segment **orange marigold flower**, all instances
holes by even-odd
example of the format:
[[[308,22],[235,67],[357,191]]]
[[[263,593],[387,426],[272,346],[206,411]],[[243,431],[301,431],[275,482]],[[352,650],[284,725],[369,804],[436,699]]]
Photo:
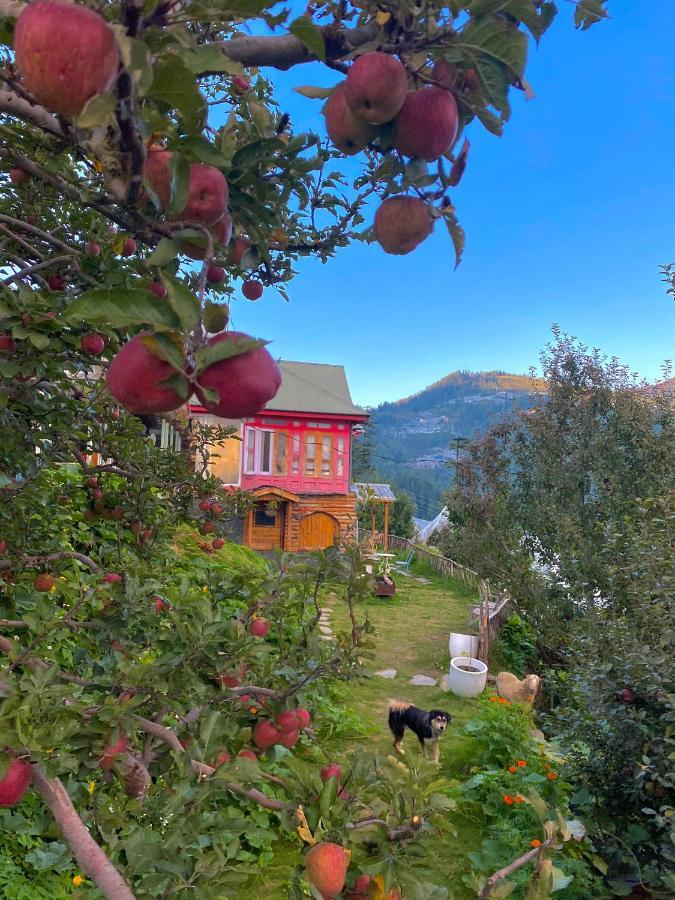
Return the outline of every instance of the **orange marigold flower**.
[[[492,696],[489,698],[490,702],[497,702],[498,698],[496,696]]]
[[[542,842],[538,839],[533,839],[531,842],[531,846],[534,848],[540,847]]]
[[[527,764],[526,760],[519,759],[521,760],[517,760],[517,766],[520,768],[522,768],[526,766]]]
[[[547,776],[548,780],[554,780],[558,777],[556,773],[552,771],[547,771]]]
[[[508,795],[504,795],[503,798],[503,802],[508,805],[510,805],[514,803],[514,799],[512,796]]]
[[[74,887],[78,887],[82,885],[85,881],[84,877],[78,874],[79,875],[75,875],[72,879],[72,883]]]
[[[511,702],[507,699],[502,697],[499,697],[498,700],[499,703],[507,705]]]
[[[514,802],[518,804],[523,803],[525,802],[525,798],[521,795],[517,794],[519,795],[515,795]]]
[[[517,767],[514,765],[512,765],[508,767],[508,771],[512,774],[516,773],[517,771]]]

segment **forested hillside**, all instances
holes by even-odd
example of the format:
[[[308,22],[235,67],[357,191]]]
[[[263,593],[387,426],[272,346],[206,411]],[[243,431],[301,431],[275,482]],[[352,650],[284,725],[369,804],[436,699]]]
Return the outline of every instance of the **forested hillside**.
[[[394,402],[383,404],[373,410],[369,432],[364,438],[365,445],[370,444],[371,465],[383,480],[392,482],[410,493],[416,503],[416,516],[432,519],[442,508],[442,493],[452,484],[454,462],[462,453],[462,447],[466,440],[484,431],[514,407],[527,408],[540,399],[546,388],[542,381],[523,375],[514,375],[499,371],[487,372],[455,371],[418,393]]]

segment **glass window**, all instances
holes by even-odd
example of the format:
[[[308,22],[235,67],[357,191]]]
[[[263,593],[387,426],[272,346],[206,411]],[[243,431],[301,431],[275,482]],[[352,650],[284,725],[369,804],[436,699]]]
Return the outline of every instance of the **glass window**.
[[[316,473],[315,463],[316,445],[316,436],[309,434],[306,436],[305,447],[305,472],[306,476],[313,477]]]
[[[257,527],[274,527],[276,524],[276,510],[270,509],[265,505],[257,507],[254,511],[254,525]]]
[[[270,431],[258,431],[259,456],[257,470],[260,473],[269,474],[272,470],[272,461],[274,438],[274,433]]]
[[[283,476],[286,474],[287,466],[287,449],[288,437],[286,433],[282,432],[277,432],[276,437],[276,443],[275,466],[274,474],[278,476]]]
[[[300,470],[300,447],[301,447],[299,435],[293,435],[292,440],[292,461],[291,468],[292,474],[299,474]]]
[[[338,477],[344,476],[345,466],[345,440],[342,436],[337,439],[337,473]]]
[[[256,431],[252,428],[246,428],[246,469],[247,473],[255,473],[255,447]]]
[[[321,477],[330,477],[332,473],[331,456],[331,435],[321,435],[321,442],[322,453],[321,460]]]

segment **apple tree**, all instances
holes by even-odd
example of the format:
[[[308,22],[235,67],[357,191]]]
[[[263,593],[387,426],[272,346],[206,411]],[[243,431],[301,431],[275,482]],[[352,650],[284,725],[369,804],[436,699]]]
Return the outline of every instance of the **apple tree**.
[[[312,740],[309,706],[321,679],[357,676],[369,627],[357,614],[364,572],[356,550],[266,566],[245,557],[235,567],[223,560],[225,521],[245,510],[248,498],[225,492],[203,464],[227,429],[197,429],[186,420],[185,402],[195,394],[208,410],[228,420],[248,416],[275,395],[281,375],[262,340],[227,329],[232,300],[259,301],[273,289],[284,298],[302,256],[327,260],[352,240],[377,241],[386,253],[407,254],[443,223],[459,263],[464,243],[454,199],[469,157],[469,130],[480,126],[499,136],[509,118],[511,91],[531,92],[525,73],[528,47],[541,39],[559,10],[553,0],[452,0],[448,2],[310,3],[300,16],[268,0],[116,0],[89,2],[0,0],[0,489],[1,615],[0,806],[13,807],[33,786],[65,839],[52,853],[73,854],[83,874],[108,898],[230,892],[267,838],[256,814],[262,809],[274,816],[274,828],[314,844],[305,869],[315,892],[338,894],[371,859],[359,885],[396,897],[387,845],[426,836],[444,809],[421,775],[403,794],[377,795],[379,781],[366,766],[349,776],[357,790],[306,769],[289,751]],[[334,69],[335,89],[312,88],[298,72],[298,93],[324,103],[314,132],[300,133],[275,99],[273,73],[308,63]],[[330,647],[318,640],[319,596],[333,585],[347,607],[350,626]],[[168,418],[183,441],[180,453],[154,447],[145,430],[157,415]],[[583,30],[605,17],[605,0],[578,0],[572,13]],[[349,841],[356,855],[349,871],[339,849]],[[303,889],[302,867],[289,879],[297,897]],[[356,176],[345,175],[344,156],[357,157]],[[409,859],[398,882],[414,884]]]

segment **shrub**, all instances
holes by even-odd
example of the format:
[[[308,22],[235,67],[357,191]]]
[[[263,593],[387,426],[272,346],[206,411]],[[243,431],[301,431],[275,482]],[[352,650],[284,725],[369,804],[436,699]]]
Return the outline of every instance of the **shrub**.
[[[512,613],[505,622],[499,634],[498,653],[506,669],[521,677],[531,671],[536,659],[536,635],[533,629],[516,614]]]

